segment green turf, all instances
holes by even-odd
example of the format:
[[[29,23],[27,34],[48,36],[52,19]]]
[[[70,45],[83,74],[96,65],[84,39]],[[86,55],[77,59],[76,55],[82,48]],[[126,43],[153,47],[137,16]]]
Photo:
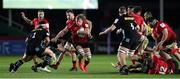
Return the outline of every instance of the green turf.
[[[120,75],[118,72],[118,71],[111,67],[111,62],[115,62],[116,60],[116,56],[114,55],[94,55],[92,58],[92,60],[89,66],[88,65],[89,72],[85,73],[81,72],[78,68],[78,71],[76,72],[70,72],[69,70],[72,65],[71,62],[71,57],[65,57],[58,70],[53,70],[53,68],[51,73],[41,72],[36,73],[31,70],[30,68],[32,65],[32,61],[24,64],[19,69],[16,73],[9,73],[8,71],[9,63],[14,62],[21,57],[19,56],[0,56],[0,78],[122,78],[120,77],[125,78],[180,78],[180,74],[166,75],[157,75],[139,74]]]

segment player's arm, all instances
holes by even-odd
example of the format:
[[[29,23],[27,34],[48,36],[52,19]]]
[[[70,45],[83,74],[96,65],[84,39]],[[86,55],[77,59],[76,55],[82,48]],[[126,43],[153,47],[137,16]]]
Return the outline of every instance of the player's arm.
[[[99,33],[99,35],[108,34],[106,33],[111,32],[116,29],[115,22],[116,24],[119,20],[120,19],[115,19],[114,23],[104,31]]]
[[[67,26],[57,34],[55,38],[55,40],[56,42],[58,38],[62,37],[69,31],[67,27]]]
[[[45,42],[45,46],[48,46],[50,42],[50,40],[49,36],[47,36],[44,41]]]
[[[160,42],[162,45],[164,43],[168,36],[168,30],[166,28],[162,31],[163,35],[162,38]]]
[[[85,24],[85,28],[86,27],[84,32],[86,33],[84,34],[90,35],[90,28],[88,24]]]
[[[86,20],[89,26],[89,30],[91,34],[92,26],[92,22],[91,21],[87,19],[88,20]]]
[[[144,21],[143,22],[142,24],[139,24],[135,27],[137,27],[137,32],[138,30],[139,34],[142,34],[146,28],[145,29],[145,25],[146,25]],[[146,33],[147,33],[147,32],[146,31]]]
[[[162,48],[161,47],[167,38],[168,36],[168,30],[166,28],[162,31],[163,35],[160,42],[157,44],[157,48],[156,49]]]
[[[108,32],[112,32],[115,28],[116,30],[116,26],[113,24],[104,31],[99,33],[99,35],[107,34]]]
[[[50,42],[50,40],[49,36],[50,36],[49,32],[47,32],[46,35],[44,42],[45,42],[45,46],[48,46]]]
[[[24,12],[21,12],[21,15],[22,17],[28,24],[33,25],[33,22],[29,19],[26,17]]]
[[[91,33],[92,29],[92,22],[91,21],[87,19],[86,21],[87,21],[89,28],[89,33],[88,35],[91,39],[92,37]]]

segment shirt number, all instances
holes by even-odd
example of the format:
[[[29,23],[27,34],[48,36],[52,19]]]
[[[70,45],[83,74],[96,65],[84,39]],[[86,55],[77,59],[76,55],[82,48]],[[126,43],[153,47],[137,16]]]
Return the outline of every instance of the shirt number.
[[[133,24],[134,23],[130,23],[132,30],[136,29],[135,28]]]
[[[32,39],[33,38],[35,38],[36,33],[33,33]]]
[[[166,24],[162,23],[159,25],[163,28],[166,26],[164,25]]]

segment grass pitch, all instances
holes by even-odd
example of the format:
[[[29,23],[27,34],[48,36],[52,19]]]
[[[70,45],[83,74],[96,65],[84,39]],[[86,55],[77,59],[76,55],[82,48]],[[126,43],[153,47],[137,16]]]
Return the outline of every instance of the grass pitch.
[[[17,72],[13,73],[9,73],[8,70],[9,65],[12,61],[14,63],[15,61],[21,57],[22,56],[0,56],[0,78],[64,78],[75,79],[83,78],[81,79],[87,78],[91,78],[89,79],[96,78],[103,78],[101,79],[108,78],[110,79],[115,78],[169,78],[180,78],[180,74],[176,74],[162,75],[157,75],[141,74],[139,73],[126,75],[120,75],[117,70],[112,67],[110,63],[113,62],[113,64],[117,60],[115,55],[93,55],[92,58],[90,65],[88,66],[88,70],[90,70],[86,73],[83,73],[79,68],[77,72],[71,72],[68,70],[72,67],[71,58],[72,57],[64,57],[64,59],[60,66],[59,66],[58,70],[56,70],[50,69],[53,71],[50,73],[42,72],[38,72],[36,73],[31,70],[31,67],[33,62],[31,61],[24,64],[19,68]],[[128,63],[130,63],[129,60]]]

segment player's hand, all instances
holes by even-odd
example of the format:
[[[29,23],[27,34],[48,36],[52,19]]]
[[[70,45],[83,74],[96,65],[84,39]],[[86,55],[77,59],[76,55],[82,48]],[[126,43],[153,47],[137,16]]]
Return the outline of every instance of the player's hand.
[[[99,35],[100,36],[106,33],[103,32],[100,32]]]
[[[56,38],[52,38],[51,41],[52,42],[56,43],[57,41],[57,39]]]
[[[116,34],[120,34],[122,31],[122,29],[118,29],[116,32]]]
[[[163,48],[163,46],[162,48],[163,42],[159,42],[157,46],[157,50],[159,50]]]
[[[21,12],[21,16],[24,18],[25,17],[25,13],[23,12]]]
[[[162,45],[161,44],[157,44],[159,45],[153,47],[153,50],[156,51],[160,51],[162,49]]]
[[[88,34],[88,36],[91,40],[93,37],[91,34]]]

